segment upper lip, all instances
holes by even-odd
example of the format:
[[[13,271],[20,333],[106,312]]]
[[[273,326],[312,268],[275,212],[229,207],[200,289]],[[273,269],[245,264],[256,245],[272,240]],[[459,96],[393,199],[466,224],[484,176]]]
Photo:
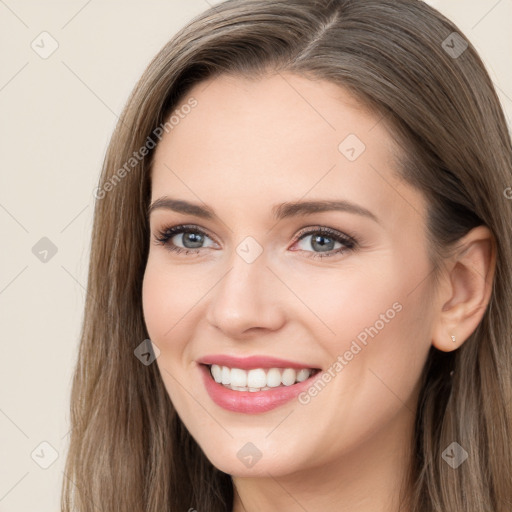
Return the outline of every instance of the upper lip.
[[[201,364],[225,366],[231,368],[236,368],[248,370],[259,368],[270,368],[319,369],[307,363],[301,363],[263,355],[255,355],[243,358],[227,355],[217,354],[201,357],[196,361]]]

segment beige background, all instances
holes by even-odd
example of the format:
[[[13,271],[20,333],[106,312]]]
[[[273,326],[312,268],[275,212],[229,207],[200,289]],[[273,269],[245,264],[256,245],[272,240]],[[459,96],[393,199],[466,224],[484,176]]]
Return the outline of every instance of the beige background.
[[[95,187],[109,137],[130,91],[152,57],[183,24],[215,2],[203,0],[183,0],[115,1],[111,0],[35,1],[0,0],[0,90],[2,162],[2,185],[0,189],[0,224],[2,232],[0,287],[0,310],[3,335],[0,366],[0,512],[58,511],[69,426],[68,404],[71,376],[76,356],[84,302]],[[495,83],[509,120],[512,113],[512,42],[511,38],[512,0],[448,0],[429,2],[453,20],[479,50]],[[41,262],[31,249],[39,242],[39,252],[45,249],[43,237],[47,237],[58,252],[46,254],[47,262]],[[39,56],[47,52],[58,42],[58,49],[46,59]]]

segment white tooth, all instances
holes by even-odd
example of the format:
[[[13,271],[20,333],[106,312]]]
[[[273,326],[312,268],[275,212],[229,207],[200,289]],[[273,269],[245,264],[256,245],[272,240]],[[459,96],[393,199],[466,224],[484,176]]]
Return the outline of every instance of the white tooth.
[[[210,370],[213,377],[216,382],[222,383],[226,388],[238,391],[249,391],[254,392],[272,389],[283,385],[290,386],[298,382],[302,382],[310,377],[314,370],[304,368],[299,370],[289,368],[285,369],[275,368],[271,368],[267,371],[261,368],[246,371],[238,368],[232,368],[216,365],[212,365]]]
[[[311,371],[308,369],[302,369],[297,372],[296,380],[299,382],[301,382],[309,378]]]
[[[222,384],[226,385],[231,383],[230,378],[231,372],[230,368],[223,366],[222,369],[222,374],[221,379]]]
[[[268,387],[277,387],[281,385],[281,371],[276,368],[272,368],[267,372],[267,376],[266,383]]]
[[[263,369],[259,368],[260,369],[253,369],[248,372],[247,381],[247,386],[254,388],[261,388],[267,385],[266,374]]]
[[[211,366],[211,372],[214,379],[217,383],[221,383],[222,379],[222,370],[220,366],[215,364]]]
[[[283,371],[281,379],[282,384],[286,385],[284,386],[289,386],[294,384],[296,379],[296,372],[294,369],[288,368]]]
[[[231,370],[230,377],[230,381],[233,386],[242,387],[246,387],[247,385],[247,372],[244,370],[236,368],[232,368]]]

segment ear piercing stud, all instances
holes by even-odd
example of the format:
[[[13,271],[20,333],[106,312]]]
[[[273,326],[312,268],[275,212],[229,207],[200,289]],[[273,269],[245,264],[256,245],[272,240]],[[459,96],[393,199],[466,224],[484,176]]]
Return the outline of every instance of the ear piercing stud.
[[[454,335],[451,335],[451,338],[453,342],[456,342],[456,339]]]

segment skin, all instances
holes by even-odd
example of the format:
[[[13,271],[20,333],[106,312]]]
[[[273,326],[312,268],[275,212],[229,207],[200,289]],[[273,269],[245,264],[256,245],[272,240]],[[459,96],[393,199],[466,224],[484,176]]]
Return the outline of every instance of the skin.
[[[196,85],[182,103],[194,96],[199,104],[162,139],[156,150],[152,174],[152,202],[164,196],[208,205],[219,217],[213,221],[159,207],[150,214],[151,245],[143,284],[144,315],[149,336],[161,352],[156,361],[166,388],[184,424],[214,466],[232,475],[236,489],[234,511],[398,511],[398,492],[407,467],[420,374],[432,343],[440,350],[455,350],[477,327],[489,298],[494,262],[491,234],[483,226],[465,236],[460,250],[446,262],[439,287],[433,290],[425,224],[427,203],[421,192],[396,179],[395,145],[386,125],[337,85],[284,73],[253,79],[223,76]],[[274,410],[254,415],[230,412],[214,404],[203,385],[195,360],[208,354],[267,355],[300,362],[326,370],[351,347],[353,340],[397,303],[402,307],[307,405],[294,400]],[[372,211],[378,221],[352,212],[330,211],[273,220],[271,206],[285,201],[345,199]],[[208,233],[198,254],[176,254],[154,240],[159,230],[181,224],[193,224]],[[322,250],[312,245],[313,235],[295,240],[302,228],[324,226],[355,237],[357,248],[323,258],[312,258]],[[248,236],[253,237],[264,251],[250,264],[237,254],[236,247]],[[352,162],[337,147],[350,134],[355,134],[367,148]],[[257,463],[247,468],[236,454],[248,441],[263,455]],[[183,234],[172,237],[174,244],[184,248]],[[331,254],[343,245],[336,242]]]

